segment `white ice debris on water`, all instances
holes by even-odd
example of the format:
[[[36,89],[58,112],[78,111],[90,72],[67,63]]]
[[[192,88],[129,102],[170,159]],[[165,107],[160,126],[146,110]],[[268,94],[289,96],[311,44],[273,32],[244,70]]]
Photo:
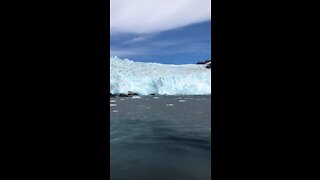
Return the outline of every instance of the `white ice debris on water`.
[[[110,93],[116,94],[123,93],[128,93],[129,91],[143,95],[157,94],[164,95],[207,95],[211,94],[211,70],[201,65],[192,64],[176,65],[172,65],[156,63],[135,62],[127,59],[122,60],[117,57],[110,57]]]

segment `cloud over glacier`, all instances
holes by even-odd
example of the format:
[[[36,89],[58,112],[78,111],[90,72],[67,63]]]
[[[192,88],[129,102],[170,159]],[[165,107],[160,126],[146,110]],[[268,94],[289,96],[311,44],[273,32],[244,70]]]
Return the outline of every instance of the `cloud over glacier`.
[[[169,30],[207,21],[211,21],[211,0],[110,0],[110,28],[111,34],[120,33],[129,33],[140,34],[151,33]]]

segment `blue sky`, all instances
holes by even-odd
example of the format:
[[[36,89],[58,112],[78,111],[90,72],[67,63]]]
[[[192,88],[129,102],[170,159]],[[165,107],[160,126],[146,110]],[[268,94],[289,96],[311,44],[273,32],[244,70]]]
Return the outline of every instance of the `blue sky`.
[[[178,64],[195,63],[199,61],[211,58],[211,0],[150,0],[146,1],[142,0],[135,0],[134,2],[129,0],[111,0],[110,5],[111,16],[110,23],[110,55],[131,59],[135,61],[152,62],[157,62],[169,64]]]

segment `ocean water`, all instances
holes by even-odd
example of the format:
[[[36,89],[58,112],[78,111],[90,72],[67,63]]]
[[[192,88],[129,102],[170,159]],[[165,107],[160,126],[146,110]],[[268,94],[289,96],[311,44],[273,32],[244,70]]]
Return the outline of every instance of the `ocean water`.
[[[110,112],[111,116],[110,129],[110,176],[111,180],[207,180],[211,179],[211,95],[200,95],[198,96],[145,96],[132,98],[130,97],[123,97],[110,98]]]

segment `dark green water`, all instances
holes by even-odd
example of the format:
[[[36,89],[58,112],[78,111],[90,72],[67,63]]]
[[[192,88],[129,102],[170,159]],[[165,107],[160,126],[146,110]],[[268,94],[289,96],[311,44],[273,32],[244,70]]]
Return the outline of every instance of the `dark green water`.
[[[135,99],[133,98],[110,98],[110,112],[111,116],[110,145],[110,164],[111,180],[203,180],[207,180],[211,179],[211,96],[161,96],[155,97],[148,96]]]

